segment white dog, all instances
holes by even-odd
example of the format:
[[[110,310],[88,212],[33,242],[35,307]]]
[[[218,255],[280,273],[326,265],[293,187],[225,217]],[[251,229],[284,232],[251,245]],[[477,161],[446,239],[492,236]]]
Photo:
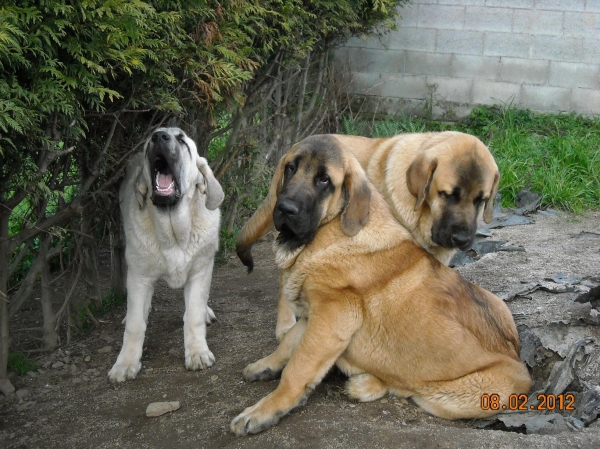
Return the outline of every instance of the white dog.
[[[198,155],[195,143],[180,128],[158,128],[147,141],[142,152],[132,158],[119,193],[126,240],[127,282],[127,308],[123,346],[115,364],[108,374],[110,381],[119,382],[135,378],[141,367],[141,358],[148,316],[155,284],[158,279],[164,279],[171,288],[184,288],[185,309],[184,328],[185,366],[191,370],[203,369],[212,365],[215,359],[206,342],[206,324],[216,318],[207,304],[215,255],[218,248],[220,213],[218,208],[224,197],[223,191],[204,158]]]

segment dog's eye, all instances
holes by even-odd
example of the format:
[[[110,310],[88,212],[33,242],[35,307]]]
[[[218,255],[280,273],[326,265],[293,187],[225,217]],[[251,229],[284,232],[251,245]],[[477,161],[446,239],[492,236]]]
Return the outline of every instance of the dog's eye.
[[[296,166],[294,165],[295,164],[291,162],[287,164],[285,168],[286,174],[290,175],[295,173],[296,169]]]
[[[448,199],[452,197],[452,194],[450,194],[444,191],[440,191],[439,194],[440,197],[444,199]]]
[[[330,177],[327,175],[321,175],[317,177],[316,180],[317,185],[324,186],[328,185],[330,182]]]
[[[176,138],[180,143],[185,143],[185,139],[183,134],[179,134]]]
[[[476,199],[475,197],[474,204],[476,206],[478,206],[488,200],[486,199],[488,198],[478,197]]]

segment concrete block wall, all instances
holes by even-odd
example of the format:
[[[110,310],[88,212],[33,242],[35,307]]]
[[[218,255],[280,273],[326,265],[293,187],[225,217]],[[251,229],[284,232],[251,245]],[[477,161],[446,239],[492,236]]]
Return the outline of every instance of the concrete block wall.
[[[352,92],[368,99],[368,108],[378,112],[391,113],[431,114],[439,118],[460,118],[469,114],[474,106],[504,103],[545,112],[576,112],[588,115],[600,115],[600,0],[415,0],[399,10],[397,20],[398,29],[379,38],[362,39],[353,38],[335,52],[336,65],[350,71]]]

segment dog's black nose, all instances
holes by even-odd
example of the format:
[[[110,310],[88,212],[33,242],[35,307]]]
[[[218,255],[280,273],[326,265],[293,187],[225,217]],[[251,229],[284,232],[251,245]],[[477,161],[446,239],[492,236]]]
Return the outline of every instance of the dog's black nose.
[[[471,236],[468,230],[463,230],[456,233],[452,235],[452,241],[457,248],[463,249],[471,243]]]
[[[167,132],[161,131],[156,131],[152,136],[151,140],[155,143],[159,141],[168,141],[172,138],[171,137]]]
[[[299,208],[298,207],[293,201],[284,199],[284,200],[278,202],[277,205],[277,210],[284,215],[295,215],[299,212]]]

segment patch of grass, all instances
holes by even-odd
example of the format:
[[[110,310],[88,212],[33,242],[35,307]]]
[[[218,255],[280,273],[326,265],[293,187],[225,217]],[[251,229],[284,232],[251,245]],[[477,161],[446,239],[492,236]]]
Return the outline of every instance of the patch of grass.
[[[516,195],[525,186],[542,195],[541,205],[579,213],[586,209],[600,209],[600,118],[590,118],[575,114],[538,114],[528,110],[521,110],[508,105],[482,107],[473,110],[470,117],[454,124],[431,121],[416,117],[401,116],[376,122],[369,126],[364,122],[359,125],[344,121],[344,131],[364,130],[360,135],[375,137],[386,137],[402,133],[450,130],[462,131],[477,136],[489,147],[496,160],[501,174],[500,189],[505,207],[513,207]]]
[[[19,376],[23,376],[28,372],[37,370],[37,366],[34,362],[30,360],[24,355],[19,351],[13,351],[9,353],[7,365],[7,369],[10,371],[16,372]]]
[[[237,236],[240,230],[239,228],[235,228],[231,234],[226,231],[228,230],[224,227],[221,227],[220,231],[219,244],[219,249],[215,256],[215,262],[218,264],[223,264],[227,262],[229,255],[235,253],[236,243]]]

